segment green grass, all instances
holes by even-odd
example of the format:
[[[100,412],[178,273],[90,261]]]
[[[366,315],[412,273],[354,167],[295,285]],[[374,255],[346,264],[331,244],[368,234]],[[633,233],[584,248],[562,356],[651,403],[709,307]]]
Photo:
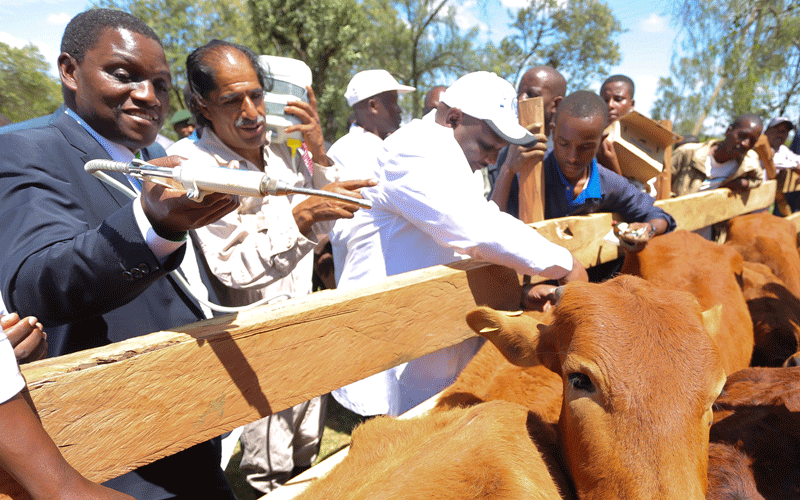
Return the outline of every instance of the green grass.
[[[352,431],[357,425],[364,421],[364,417],[356,414],[342,407],[332,397],[328,397],[326,416],[326,421],[319,452],[315,465],[329,456],[340,450],[349,444]],[[228,480],[234,492],[239,500],[255,500],[259,497],[254,492],[247,482],[239,467],[242,455],[242,451],[238,443],[225,471]]]

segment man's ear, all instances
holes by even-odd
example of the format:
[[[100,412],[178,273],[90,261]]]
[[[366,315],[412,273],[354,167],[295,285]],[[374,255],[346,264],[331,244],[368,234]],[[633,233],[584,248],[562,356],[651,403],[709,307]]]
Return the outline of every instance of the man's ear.
[[[60,54],[57,60],[59,70],[59,74],[63,85],[73,93],[77,91],[77,83],[75,73],[78,68],[78,63],[71,55],[65,52]]]
[[[633,99],[631,99],[631,108],[632,110],[635,106],[635,100]]]
[[[376,114],[379,112],[378,107],[377,99],[373,98],[368,98],[367,105],[368,111],[372,114]]]
[[[445,126],[450,128],[455,129],[460,125],[463,120],[463,114],[460,109],[450,107],[445,116]]]

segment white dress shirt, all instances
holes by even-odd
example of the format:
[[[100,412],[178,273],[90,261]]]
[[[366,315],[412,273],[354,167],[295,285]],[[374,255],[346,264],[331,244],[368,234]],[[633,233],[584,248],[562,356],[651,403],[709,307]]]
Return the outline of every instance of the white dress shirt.
[[[378,186],[361,189],[362,197],[373,201],[373,209],[356,212],[339,287],[343,288],[373,284],[388,276],[432,266],[451,263],[469,256],[511,268],[522,274],[560,278],[572,269],[572,257],[569,251],[550,242],[519,220],[499,210],[497,206],[483,197],[482,187],[467,161],[451,129],[440,125],[427,117],[407,124],[384,141],[385,151],[379,156],[377,174]],[[450,385],[481,344],[477,338],[464,342],[378,374],[335,391],[334,395],[341,404],[363,415],[386,414],[399,415]]]
[[[335,142],[328,151],[328,156],[341,166],[342,180],[348,180],[376,178],[377,160],[378,155],[384,151],[383,140],[377,135],[367,131],[359,125],[353,124],[348,133]],[[347,251],[347,243],[353,228],[353,219],[339,219],[334,225],[328,237],[331,243],[335,277],[337,283],[339,282]]]

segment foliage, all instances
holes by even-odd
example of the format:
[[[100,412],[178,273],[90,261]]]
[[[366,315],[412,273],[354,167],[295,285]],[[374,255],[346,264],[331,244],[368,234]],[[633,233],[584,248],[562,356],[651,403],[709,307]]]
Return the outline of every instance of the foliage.
[[[724,82],[709,111],[711,117],[726,121],[738,114],[754,112],[766,117],[786,114],[787,109],[800,104],[800,7],[795,0],[723,0],[712,2],[701,0],[674,0],[674,19],[684,27],[684,55],[673,63],[673,77],[662,82],[660,88],[662,95],[656,110],[661,117],[679,121],[686,119],[671,113],[708,105],[718,81]]]
[[[363,57],[361,40],[365,32],[371,29],[363,12],[356,0],[318,0],[311,2],[304,0],[248,0],[256,46],[259,53],[295,58],[305,62],[311,69],[314,89],[318,99],[318,109],[322,122],[324,136],[332,140],[339,132],[344,132],[350,111],[343,97],[343,93],[352,74],[354,66],[358,66]]]
[[[52,113],[60,104],[62,100],[60,85],[55,79],[48,75],[49,66],[36,47],[29,45],[19,49],[0,42],[0,112],[14,122],[22,121],[32,118]]]
[[[404,0],[388,2],[377,0],[364,1],[364,7],[373,27],[373,31],[366,49],[368,54],[368,66],[359,69],[383,68],[388,70],[402,83],[416,87],[418,91],[409,95],[405,102],[408,114],[418,117],[421,112],[425,94],[430,87],[455,79],[463,74],[483,68],[473,43],[478,33],[477,27],[466,31],[461,30],[456,19],[456,8],[446,0]]]
[[[215,38],[237,43],[247,46],[253,46],[253,38],[245,0],[207,0],[199,2],[195,0],[98,0],[96,6],[117,9],[129,12],[143,20],[156,32],[161,39],[167,60],[172,72],[173,84],[171,95],[171,112],[186,108],[182,91],[187,83],[185,61],[191,51]]]
[[[515,83],[530,66],[547,65],[558,69],[566,78],[570,86],[570,91],[586,88],[593,82],[608,74],[609,68],[620,61],[619,43],[616,39],[623,31],[619,21],[615,18],[608,5],[599,0],[572,0],[564,3],[553,0],[530,0],[530,4],[517,12],[515,20],[510,26],[514,33],[501,41],[497,46],[491,45],[486,49],[485,58],[493,63],[493,71]]]

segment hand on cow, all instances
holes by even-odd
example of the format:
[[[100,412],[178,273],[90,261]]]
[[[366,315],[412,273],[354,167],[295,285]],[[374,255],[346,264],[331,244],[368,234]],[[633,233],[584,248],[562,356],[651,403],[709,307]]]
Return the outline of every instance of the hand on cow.
[[[354,213],[360,208],[356,204],[318,196],[311,196],[293,208],[294,217],[301,234],[309,234],[313,223],[327,221],[343,218],[352,218]],[[363,198],[357,189],[374,186],[378,183],[374,178],[334,182],[327,185],[322,189],[324,190],[356,198]]]
[[[521,304],[523,310],[546,312],[550,310],[557,302],[557,297],[555,292],[558,287],[554,285],[546,284],[526,284],[522,289],[522,297]]]
[[[17,312],[3,316],[0,320],[0,325],[12,346],[18,363],[21,364],[41,359],[45,357],[47,352],[47,347],[46,334],[43,330],[42,326],[35,317],[30,316],[21,320]]]
[[[564,276],[558,280],[559,285],[564,285],[570,282],[575,281],[589,282],[588,274],[585,268],[581,262],[572,254],[573,266],[571,270]]]
[[[238,197],[219,193],[207,194],[200,203],[189,199],[184,190],[168,188],[163,185],[145,181],[142,187],[141,205],[156,234],[166,239],[178,241],[184,236],[187,231],[201,227],[218,220],[225,215],[238,207]],[[184,159],[178,156],[170,156],[149,161],[155,165],[173,168],[181,164]]]

